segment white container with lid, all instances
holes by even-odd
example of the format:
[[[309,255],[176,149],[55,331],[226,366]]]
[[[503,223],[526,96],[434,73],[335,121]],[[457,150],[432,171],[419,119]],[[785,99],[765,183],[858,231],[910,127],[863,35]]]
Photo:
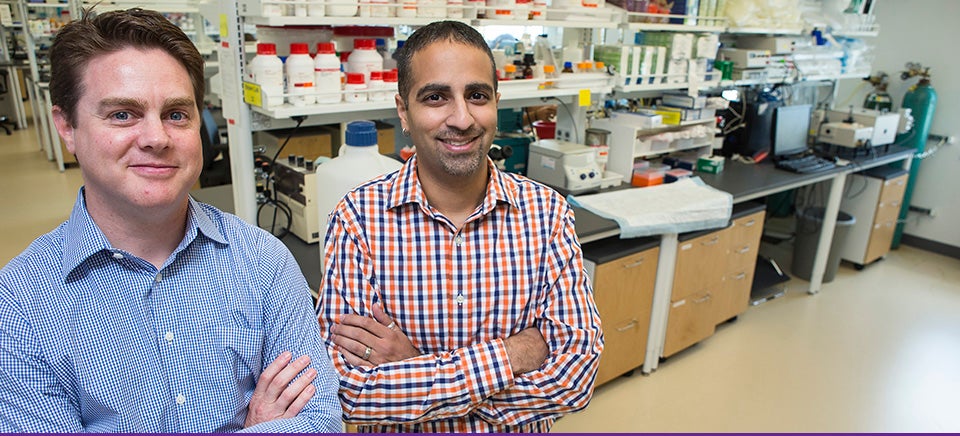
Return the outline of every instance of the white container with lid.
[[[445,18],[447,15],[446,4],[447,6],[447,0],[418,0],[418,6],[417,13],[418,17],[429,18]],[[461,13],[462,15],[462,8]]]
[[[317,103],[338,103],[342,101],[340,72],[341,66],[339,57],[335,54],[333,42],[318,43],[318,50],[314,60],[315,86],[317,93]]]
[[[276,54],[276,45],[271,43],[258,43],[257,48],[257,55],[247,64],[247,80],[260,85],[263,105],[270,109],[276,108],[284,104],[284,64]]]
[[[356,39],[354,42],[354,50],[349,54],[347,65],[347,72],[359,73],[363,73],[365,83],[369,83],[371,71],[378,71],[383,69],[383,58],[376,50],[376,44],[374,39]]]
[[[398,5],[396,13],[398,17],[417,17],[418,0],[397,0]]]
[[[319,210],[321,234],[326,235],[329,214],[333,211],[338,203],[348,192],[364,182],[399,169],[402,165],[399,161],[379,154],[376,125],[370,121],[354,121],[347,124],[345,134],[345,141],[336,158],[321,164],[316,168],[317,204]],[[319,247],[322,268],[323,260],[324,243],[320,242]]]
[[[386,101],[386,95],[384,91],[385,85],[384,80],[383,71],[371,71],[371,79],[368,84],[369,94],[369,101]]]
[[[346,73],[346,83],[344,87],[344,101],[350,103],[355,103],[366,102],[368,99],[368,87],[362,73]]]
[[[358,8],[359,0],[328,0],[326,8],[326,16],[349,17],[356,16],[358,12]]]
[[[307,43],[291,43],[290,48],[291,54],[287,58],[284,64],[288,101],[295,106],[303,106],[315,104],[316,100],[314,84],[315,77],[314,68],[314,61],[309,52]]]

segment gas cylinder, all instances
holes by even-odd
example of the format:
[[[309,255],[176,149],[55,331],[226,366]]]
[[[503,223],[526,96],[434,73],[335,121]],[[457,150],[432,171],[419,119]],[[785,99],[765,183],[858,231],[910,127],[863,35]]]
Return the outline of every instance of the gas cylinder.
[[[931,126],[937,100],[937,95],[928,77],[924,77],[904,95],[901,107],[911,109],[911,113],[914,119],[913,129],[897,137],[896,142],[906,147],[913,149],[918,153],[924,151]],[[910,173],[903,200],[896,229],[894,235],[891,248],[898,248],[900,243],[904,224],[908,211],[921,161],[918,157],[914,156],[910,168]]]
[[[886,89],[886,84],[879,86],[869,93],[866,97],[863,104],[864,108],[877,110],[881,112],[888,112],[892,110],[893,102],[892,98]]]

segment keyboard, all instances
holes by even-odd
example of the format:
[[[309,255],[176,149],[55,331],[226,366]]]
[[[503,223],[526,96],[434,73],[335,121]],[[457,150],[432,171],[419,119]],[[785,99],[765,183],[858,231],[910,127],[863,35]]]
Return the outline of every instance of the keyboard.
[[[815,155],[806,155],[800,157],[776,161],[775,165],[777,168],[797,173],[809,173],[827,170],[837,166],[834,162]]]

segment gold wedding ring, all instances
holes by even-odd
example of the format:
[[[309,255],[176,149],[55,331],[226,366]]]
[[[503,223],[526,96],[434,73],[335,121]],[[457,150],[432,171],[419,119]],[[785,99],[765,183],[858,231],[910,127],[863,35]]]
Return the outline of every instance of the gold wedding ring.
[[[365,350],[363,355],[362,360],[368,360],[372,352],[373,351],[371,347],[367,346]]]

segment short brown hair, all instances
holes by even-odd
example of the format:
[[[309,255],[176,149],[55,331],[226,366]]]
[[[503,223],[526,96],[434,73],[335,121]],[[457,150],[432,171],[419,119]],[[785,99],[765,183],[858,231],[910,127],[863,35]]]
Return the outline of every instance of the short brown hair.
[[[397,53],[398,83],[398,91],[405,105],[408,105],[408,95],[411,90],[412,70],[412,59],[415,54],[435,42],[446,41],[455,42],[480,49],[487,55],[491,63],[491,73],[493,81],[494,91],[496,91],[498,83],[494,58],[491,50],[484,38],[476,29],[467,24],[457,21],[438,21],[429,24],[415,31],[405,42],[403,46]]]
[[[50,88],[52,104],[61,108],[70,124],[75,126],[77,105],[84,91],[82,76],[87,65],[95,57],[115,52],[128,47],[162,49],[184,66],[192,83],[198,111],[202,112],[204,97],[204,78],[203,59],[193,43],[182,30],[158,12],[137,8],[94,14],[91,8],[84,11],[82,18],[67,24],[58,31],[50,50],[51,73]]]

